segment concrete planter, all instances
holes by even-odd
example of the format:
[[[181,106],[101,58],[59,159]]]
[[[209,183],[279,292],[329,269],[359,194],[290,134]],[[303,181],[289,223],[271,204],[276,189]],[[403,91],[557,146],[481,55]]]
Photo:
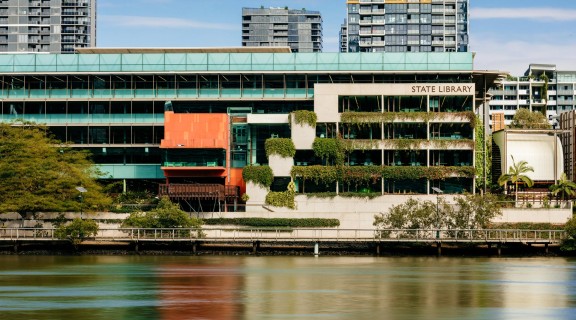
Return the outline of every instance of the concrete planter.
[[[270,155],[268,161],[269,159],[269,165],[272,170],[275,177],[289,177],[291,169],[294,164],[293,158],[285,158],[278,155]]]
[[[255,205],[259,205],[260,206],[264,204],[266,196],[268,192],[268,189],[256,184],[252,182],[247,182],[246,185],[246,193],[249,197],[249,198],[246,204],[247,204],[247,209],[251,206]]]
[[[294,123],[294,120],[291,120],[291,138],[294,144],[296,149],[301,150],[311,150],[314,140],[316,136],[316,128],[310,126],[306,124],[303,125]]]

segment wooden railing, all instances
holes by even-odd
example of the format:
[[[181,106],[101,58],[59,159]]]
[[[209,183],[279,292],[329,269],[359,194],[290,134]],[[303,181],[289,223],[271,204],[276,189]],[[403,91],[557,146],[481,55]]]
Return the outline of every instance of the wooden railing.
[[[174,200],[189,199],[214,200],[220,200],[222,201],[227,198],[237,198],[239,195],[239,187],[235,186],[226,186],[218,184],[161,184],[159,187],[159,196],[167,196]]]

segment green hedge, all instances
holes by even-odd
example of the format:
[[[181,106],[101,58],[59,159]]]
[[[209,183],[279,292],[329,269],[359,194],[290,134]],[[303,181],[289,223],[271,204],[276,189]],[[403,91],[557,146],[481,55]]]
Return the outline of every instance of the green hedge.
[[[322,227],[336,227],[340,226],[340,221],[337,219],[305,218],[262,218],[250,217],[248,218],[219,218],[203,219],[204,223],[208,225],[232,225],[258,227],[290,227],[294,228],[301,227],[307,227],[311,228]]]

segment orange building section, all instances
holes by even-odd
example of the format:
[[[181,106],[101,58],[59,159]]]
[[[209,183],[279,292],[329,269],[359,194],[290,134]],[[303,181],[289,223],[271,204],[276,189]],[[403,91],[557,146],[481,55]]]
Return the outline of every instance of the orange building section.
[[[229,118],[227,114],[197,114],[179,113],[175,114],[172,110],[165,112],[165,119],[164,138],[161,142],[160,148],[212,148],[229,149]]]
[[[243,168],[231,168],[230,171],[229,178],[229,182],[227,182],[227,185],[232,185],[239,186],[240,188],[239,194],[241,195],[245,193],[246,193],[246,185],[243,179],[242,174]]]

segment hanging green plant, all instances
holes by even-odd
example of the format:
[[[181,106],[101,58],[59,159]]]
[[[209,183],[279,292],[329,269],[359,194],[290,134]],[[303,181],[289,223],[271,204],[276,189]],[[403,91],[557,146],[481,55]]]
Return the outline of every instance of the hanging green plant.
[[[355,139],[351,140],[343,140],[343,144],[344,150],[346,150],[348,153],[355,150],[362,150],[362,151],[378,149],[380,148],[380,141],[382,140],[370,139],[372,140],[366,139]]]
[[[291,170],[291,174],[292,178],[300,177],[304,180],[312,181],[317,184],[324,183],[322,184],[328,185],[338,180],[340,175],[336,166],[322,166],[316,165],[314,166],[293,166]]]
[[[341,122],[343,123],[354,124],[360,126],[376,123],[391,123],[395,121],[424,122],[429,122],[441,116],[436,113],[426,112],[386,112],[382,113],[368,112],[345,112],[341,114]]]
[[[266,165],[262,166],[245,166],[242,172],[243,180],[246,182],[252,182],[265,188],[269,188],[273,181],[274,177],[272,169],[269,166]]]
[[[340,180],[346,183],[358,184],[370,182],[375,183],[381,176],[381,166],[367,165],[369,166],[343,166],[339,168],[340,174]]]
[[[433,139],[435,140],[430,140],[432,149],[441,149],[445,150],[449,148],[450,147],[454,147],[471,149],[475,147],[475,142],[471,139]]]
[[[433,167],[411,166],[388,166],[382,168],[382,176],[384,179],[403,180],[415,180],[419,179],[440,180],[454,176],[470,178],[474,177],[475,173],[475,168],[467,166],[462,167],[458,166],[437,166]]]
[[[320,158],[327,161],[334,161],[335,164],[343,164],[346,154],[346,142],[343,141],[343,139],[335,138],[315,138],[312,147],[315,155]]]
[[[311,127],[315,127],[317,122],[317,117],[316,113],[312,111],[303,110],[299,110],[291,113],[292,118],[296,124],[303,125],[305,124]]]
[[[449,114],[454,115],[468,120],[469,125],[473,128],[475,128],[477,123],[476,120],[476,114],[472,111],[465,111],[463,112],[453,112]]]
[[[267,194],[265,200],[265,204],[277,207],[285,207],[291,209],[296,209],[295,197],[295,193],[287,190],[283,192],[274,192],[272,191]]]
[[[296,152],[295,146],[292,140],[288,138],[270,138],[265,141],[266,156],[270,158],[270,155],[278,155],[285,158],[289,158],[294,156]]]
[[[406,150],[419,149],[424,146],[422,145],[429,142],[429,140],[423,139],[389,139],[384,141],[391,144],[394,149],[402,150]]]

